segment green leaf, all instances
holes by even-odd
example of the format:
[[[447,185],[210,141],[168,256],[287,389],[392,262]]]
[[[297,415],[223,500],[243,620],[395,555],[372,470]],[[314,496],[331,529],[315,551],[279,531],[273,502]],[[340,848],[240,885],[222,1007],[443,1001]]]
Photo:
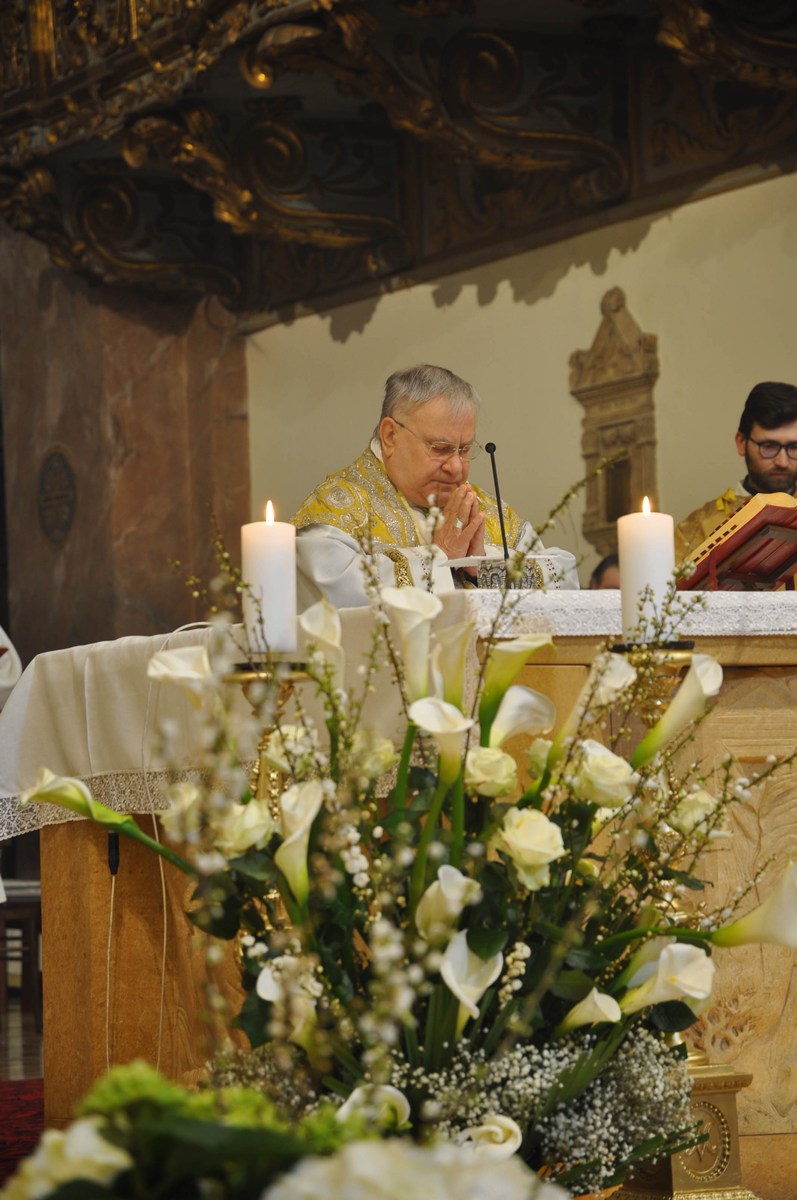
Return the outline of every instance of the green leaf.
[[[265,851],[249,851],[244,855],[231,859],[229,864],[230,869],[241,875],[259,882],[265,882],[274,883],[278,878],[278,872],[271,857]]]
[[[649,1011],[649,1017],[654,1026],[663,1032],[672,1033],[681,1031],[690,1027],[696,1020],[694,1012],[688,1005],[681,1001],[668,1001],[652,1007]]]
[[[269,1015],[270,1005],[259,997],[256,992],[252,991],[247,994],[240,1011],[233,1024],[245,1033],[253,1049],[265,1043],[268,1039],[266,1030]]]
[[[557,997],[568,1001],[577,1002],[584,998],[592,989],[595,985],[594,980],[582,970],[564,970],[559,973],[550,990]]]
[[[622,952],[622,948],[605,948],[605,942],[597,945],[576,946],[570,949],[567,953],[564,960],[568,967],[580,970],[591,971],[600,970],[607,966],[616,956]]]
[[[482,959],[486,960],[501,952],[507,941],[508,933],[502,929],[472,928],[467,930],[467,943],[472,952]]]

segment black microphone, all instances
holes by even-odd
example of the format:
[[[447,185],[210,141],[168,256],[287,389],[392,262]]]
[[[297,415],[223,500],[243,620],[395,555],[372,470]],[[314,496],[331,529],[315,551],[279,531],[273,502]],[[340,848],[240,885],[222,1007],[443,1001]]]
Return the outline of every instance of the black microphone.
[[[108,866],[111,875],[115,876],[118,872],[120,860],[119,833],[112,832],[107,835]]]
[[[509,562],[509,553],[505,529],[498,477],[495,459],[496,446],[494,442],[488,442],[485,446],[485,450],[489,454],[491,461],[495,492],[498,507],[498,511],[505,561]]]

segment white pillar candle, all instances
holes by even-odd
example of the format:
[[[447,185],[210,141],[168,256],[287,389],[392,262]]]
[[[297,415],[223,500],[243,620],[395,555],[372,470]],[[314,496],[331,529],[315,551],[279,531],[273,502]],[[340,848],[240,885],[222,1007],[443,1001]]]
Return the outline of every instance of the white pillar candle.
[[[296,556],[296,529],[292,524],[275,521],[272,503],[268,500],[265,519],[241,526],[242,581],[250,586],[243,591],[243,618],[250,644],[256,650],[291,652],[297,649]]]
[[[646,640],[651,636],[650,622],[661,612],[663,602],[673,585],[674,561],[674,523],[671,515],[650,511],[649,500],[645,497],[642,511],[620,517],[617,523],[623,637],[626,642]],[[641,594],[650,588],[650,597],[643,602]],[[639,630],[640,618],[647,627],[647,632]]]

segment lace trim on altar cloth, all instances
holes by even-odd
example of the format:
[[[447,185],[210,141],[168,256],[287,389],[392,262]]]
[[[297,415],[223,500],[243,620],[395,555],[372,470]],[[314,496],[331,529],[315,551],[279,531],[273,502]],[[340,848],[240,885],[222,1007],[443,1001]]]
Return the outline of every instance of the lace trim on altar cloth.
[[[203,771],[186,769],[179,771],[158,770],[121,772],[87,777],[83,780],[93,798],[114,811],[140,815],[162,811],[169,807],[166,793],[169,785],[178,782],[193,782],[198,784],[209,777]],[[35,803],[22,809],[15,799],[0,799],[0,842],[46,826],[85,819],[76,814],[54,805]],[[248,773],[252,771],[254,759],[241,764]]]
[[[619,590],[573,591],[560,590],[553,598],[544,592],[524,591],[510,597],[497,629],[499,637],[512,637],[538,633],[549,633],[555,636],[620,637],[622,630]],[[701,593],[703,605],[683,619],[677,634],[688,637],[735,637],[797,634],[797,592],[752,593],[748,592]],[[501,599],[499,591],[469,591],[471,610],[478,636],[485,637],[490,633]],[[686,600],[696,597],[698,593],[683,593]]]

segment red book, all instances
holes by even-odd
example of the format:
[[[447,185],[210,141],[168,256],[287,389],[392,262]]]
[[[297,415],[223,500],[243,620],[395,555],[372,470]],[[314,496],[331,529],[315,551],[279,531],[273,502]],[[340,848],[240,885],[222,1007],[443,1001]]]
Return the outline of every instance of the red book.
[[[704,590],[772,590],[779,587],[794,588],[794,577],[797,570],[797,500],[785,493],[760,494],[753,497],[716,529],[690,557],[695,564],[695,570],[691,575],[679,581],[678,588]]]

